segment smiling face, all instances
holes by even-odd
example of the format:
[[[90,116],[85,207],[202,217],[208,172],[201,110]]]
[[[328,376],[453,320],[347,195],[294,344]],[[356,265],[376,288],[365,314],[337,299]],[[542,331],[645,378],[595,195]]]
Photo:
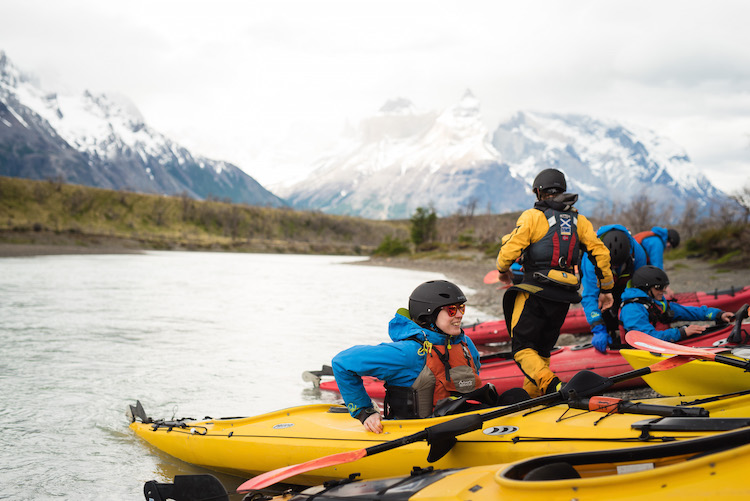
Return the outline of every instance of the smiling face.
[[[655,286],[650,288],[650,292],[652,296],[655,300],[660,301],[664,298],[664,293],[663,286]]]
[[[458,336],[461,332],[461,321],[462,323],[464,304],[452,305],[442,307],[437,316],[435,323],[437,327],[450,336]],[[449,315],[455,311],[455,315],[451,316],[451,315]]]

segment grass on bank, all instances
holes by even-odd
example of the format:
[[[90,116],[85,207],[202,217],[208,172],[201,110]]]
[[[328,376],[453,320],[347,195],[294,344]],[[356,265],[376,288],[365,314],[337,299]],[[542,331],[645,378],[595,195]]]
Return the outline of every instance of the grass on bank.
[[[9,243],[71,243],[75,245],[123,245],[137,248],[246,251],[251,252],[335,254],[369,255],[384,238],[403,239],[408,235],[408,222],[380,221],[310,212],[252,206],[214,201],[198,201],[185,196],[173,197],[94,188],[57,182],[0,177],[0,240]]]

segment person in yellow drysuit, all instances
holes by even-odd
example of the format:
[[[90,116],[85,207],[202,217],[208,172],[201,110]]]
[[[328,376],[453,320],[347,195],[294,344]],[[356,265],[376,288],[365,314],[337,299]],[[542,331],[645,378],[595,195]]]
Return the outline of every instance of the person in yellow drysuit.
[[[582,301],[578,291],[580,284],[576,272],[582,252],[587,252],[595,267],[601,292],[599,299],[601,310],[612,306],[613,298],[610,292],[614,284],[610,264],[609,251],[597,236],[590,221],[573,207],[578,198],[577,194],[566,193],[567,186],[564,174],[556,169],[545,169],[536,176],[532,189],[537,198],[535,205],[521,214],[513,231],[503,237],[496,264],[502,283],[511,284],[510,267],[518,257],[522,257],[524,276],[521,283],[514,285],[505,292],[503,303],[505,319],[511,338],[514,359],[525,376],[523,388],[533,397],[559,390],[562,383],[549,368],[551,351],[557,341],[570,304]]]

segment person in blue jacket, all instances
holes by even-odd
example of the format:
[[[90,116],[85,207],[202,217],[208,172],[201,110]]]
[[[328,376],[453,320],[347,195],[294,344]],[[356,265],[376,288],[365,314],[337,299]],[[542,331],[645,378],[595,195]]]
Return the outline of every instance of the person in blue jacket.
[[[373,376],[385,382],[385,418],[404,419],[426,417],[432,413],[437,401],[457,395],[469,393],[482,387],[479,376],[480,356],[473,342],[463,332],[461,325],[467,299],[459,287],[445,280],[432,280],[419,285],[410,296],[408,309],[400,308],[389,324],[389,335],[392,342],[375,345],[358,345],[342,351],[333,358],[332,367],[337,385],[351,416],[360,420],[368,431],[381,433],[383,428],[379,411],[364,388],[362,376]]]
[[[648,264],[664,269],[663,258],[664,253],[667,249],[679,247],[680,237],[678,230],[654,226],[649,230],[638,233],[634,236],[635,240],[640,243],[647,256]]]
[[[621,296],[636,269],[647,264],[647,258],[643,249],[624,226],[617,224],[603,226],[597,231],[597,235],[610,251],[610,263],[615,283],[612,291],[614,302],[612,307],[602,312],[599,307],[599,289],[594,265],[587,253],[583,256],[581,264],[582,304],[586,318],[591,328],[593,335],[591,342],[598,351],[605,353],[607,349],[619,335],[619,323],[618,316]]]
[[[637,330],[666,341],[675,342],[703,332],[707,326],[693,324],[682,326],[677,328],[657,329],[657,324],[668,325],[674,321],[689,321],[693,320],[729,322],[733,320],[735,314],[704,305],[699,307],[695,306],[685,306],[664,299],[664,292],[669,283],[668,275],[661,269],[652,265],[646,265],[636,270],[631,281],[631,286],[623,292],[620,316],[625,331]]]

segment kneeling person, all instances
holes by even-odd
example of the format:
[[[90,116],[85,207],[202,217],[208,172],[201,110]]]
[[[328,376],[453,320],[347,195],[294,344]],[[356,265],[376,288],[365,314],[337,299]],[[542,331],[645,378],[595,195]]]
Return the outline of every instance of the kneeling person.
[[[623,291],[620,319],[626,331],[637,330],[668,342],[676,342],[687,337],[699,334],[705,330],[706,326],[693,324],[675,328],[657,329],[659,325],[669,325],[672,321],[709,320],[719,320],[723,322],[730,322],[735,314],[706,306],[687,306],[664,299],[664,291],[670,283],[666,272],[655,266],[647,265],[639,268],[635,271],[631,281],[632,286]]]

